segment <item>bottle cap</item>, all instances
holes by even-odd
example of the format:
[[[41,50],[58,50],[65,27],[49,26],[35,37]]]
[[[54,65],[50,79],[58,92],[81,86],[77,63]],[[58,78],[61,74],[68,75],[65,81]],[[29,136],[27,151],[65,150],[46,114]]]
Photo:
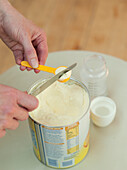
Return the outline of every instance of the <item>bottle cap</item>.
[[[94,98],[91,103],[91,117],[94,124],[100,127],[105,127],[109,125],[114,119],[116,114],[116,105],[115,103],[111,98],[103,96],[99,96],[99,97]]]

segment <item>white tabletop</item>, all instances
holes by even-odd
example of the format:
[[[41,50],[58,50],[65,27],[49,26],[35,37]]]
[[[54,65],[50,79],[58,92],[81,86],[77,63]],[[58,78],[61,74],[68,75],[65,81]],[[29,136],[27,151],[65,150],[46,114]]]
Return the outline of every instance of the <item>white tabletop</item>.
[[[91,122],[90,129],[90,148],[88,154],[83,161],[79,164],[70,169],[77,170],[123,170],[127,169],[127,62],[121,60],[107,55],[100,54],[105,57],[106,62],[109,69],[108,86],[108,92],[109,96],[116,102],[117,107],[117,111],[115,119],[112,124],[107,127],[103,128],[96,127]],[[6,136],[0,139],[0,170],[48,170],[53,168],[47,167],[40,162],[35,156],[33,152],[32,145],[32,141],[29,129],[28,122],[24,121],[25,122],[20,122],[20,126],[14,131],[7,131]],[[16,65],[6,72],[0,76],[0,83],[8,85],[24,91],[28,89],[32,83],[41,78],[49,76],[53,76],[51,74],[42,72],[36,75],[33,71],[29,72],[25,71],[21,72]],[[73,76],[80,81],[79,72],[82,64],[83,58],[87,56],[87,55],[96,54],[92,52],[80,51],[66,51],[62,52],[58,52],[50,53],[47,60],[46,65],[55,67],[63,65],[69,66],[70,65],[77,61],[78,65],[73,71]]]

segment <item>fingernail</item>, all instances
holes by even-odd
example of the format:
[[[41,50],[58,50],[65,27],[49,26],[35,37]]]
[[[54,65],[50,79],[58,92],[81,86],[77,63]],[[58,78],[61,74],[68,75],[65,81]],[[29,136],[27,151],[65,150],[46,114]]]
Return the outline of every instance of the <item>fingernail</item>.
[[[33,68],[37,68],[38,67],[38,63],[36,59],[31,59],[31,65]]]

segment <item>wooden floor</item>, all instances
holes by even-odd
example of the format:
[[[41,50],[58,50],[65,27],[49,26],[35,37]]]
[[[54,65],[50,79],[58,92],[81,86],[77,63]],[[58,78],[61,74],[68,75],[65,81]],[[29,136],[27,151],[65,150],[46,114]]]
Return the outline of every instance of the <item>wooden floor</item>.
[[[47,34],[49,52],[65,50],[84,50],[100,52],[112,55],[127,61],[127,0],[10,0],[13,6],[19,10],[23,15],[33,21],[38,26],[43,28]],[[13,55],[10,50],[6,47],[2,41],[0,43],[0,74],[15,64],[14,60]]]

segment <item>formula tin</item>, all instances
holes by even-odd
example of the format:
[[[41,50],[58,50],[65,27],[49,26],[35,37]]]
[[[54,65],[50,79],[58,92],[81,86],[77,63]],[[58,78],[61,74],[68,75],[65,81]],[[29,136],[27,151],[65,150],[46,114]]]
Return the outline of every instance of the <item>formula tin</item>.
[[[90,107],[90,96],[88,102],[89,102],[87,110],[77,121],[72,124],[65,126],[47,126],[39,123],[32,119],[30,115],[29,116],[29,125],[31,133],[33,144],[33,146],[34,152],[37,158],[44,164],[50,167],[55,168],[68,168],[73,166],[79,163],[86,156],[89,149],[89,135],[90,115],[89,109]],[[29,93],[30,94],[34,95],[34,91],[39,90],[39,86],[44,82],[44,80],[40,80],[37,82],[30,88]],[[78,85],[84,89],[88,94],[89,97],[89,93],[85,85],[80,82],[73,79],[71,79],[66,83],[70,84],[74,84]]]

